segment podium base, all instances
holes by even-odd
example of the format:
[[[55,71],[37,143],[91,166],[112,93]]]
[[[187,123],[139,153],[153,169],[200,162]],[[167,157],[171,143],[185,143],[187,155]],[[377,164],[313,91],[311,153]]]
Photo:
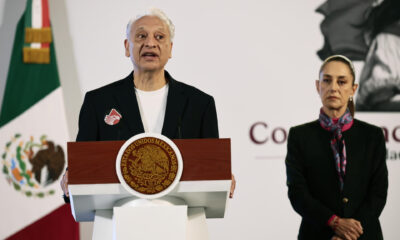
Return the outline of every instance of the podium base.
[[[122,240],[126,239],[133,240],[137,239],[144,240],[162,239],[185,240],[209,240],[204,208],[188,208],[181,199],[172,197],[166,197],[152,200],[140,199],[124,199],[116,203],[113,210],[97,210],[95,214],[94,224],[92,240],[115,239]]]
[[[206,217],[204,208],[198,207],[200,208],[188,208],[188,212],[187,214],[188,216],[187,225],[186,240],[207,240],[209,239],[208,235],[208,231],[206,221]]]
[[[113,237],[113,224],[112,220],[113,214],[113,210],[97,210],[95,213],[95,217],[93,227],[92,240],[99,240],[112,239]]]

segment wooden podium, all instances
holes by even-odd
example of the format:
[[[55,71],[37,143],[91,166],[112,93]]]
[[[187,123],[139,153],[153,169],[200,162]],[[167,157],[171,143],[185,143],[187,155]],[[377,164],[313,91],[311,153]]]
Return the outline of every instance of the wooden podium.
[[[231,185],[231,156],[230,139],[178,139],[173,141],[179,149],[183,160],[183,172],[179,184],[170,192],[166,198],[160,200],[175,206],[176,202],[187,209],[187,228],[182,230],[187,240],[208,239],[205,218],[224,218]],[[113,217],[117,211],[126,215],[127,211],[114,208],[126,199],[141,201],[129,193],[121,185],[117,176],[115,164],[118,151],[125,141],[101,141],[99,142],[68,142],[68,160],[69,190],[72,212],[76,221],[95,221],[93,239],[109,239],[115,232],[116,221]],[[176,236],[169,236],[168,229],[164,229],[167,222],[157,223],[156,219],[162,219],[166,214],[155,217],[154,209],[159,208],[153,208],[152,216],[152,220],[139,212],[131,216],[130,228],[141,225],[135,233],[144,228],[147,221],[152,224],[160,224],[160,226],[150,226],[154,230],[144,238],[129,235],[129,239],[156,239],[160,237],[152,237],[158,231],[163,235],[162,239],[183,239]],[[121,225],[130,224],[125,220]],[[173,218],[169,222],[174,223]]]

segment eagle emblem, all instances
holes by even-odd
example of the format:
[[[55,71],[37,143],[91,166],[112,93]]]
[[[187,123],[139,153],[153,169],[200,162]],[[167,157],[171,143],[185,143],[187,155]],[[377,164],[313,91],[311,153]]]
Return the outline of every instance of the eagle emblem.
[[[131,188],[140,193],[145,194],[156,194],[161,192],[170,186],[176,178],[178,170],[178,163],[177,156],[173,149],[165,142],[163,140],[152,137],[144,137],[133,142],[126,148],[121,161],[121,172],[125,181]]]
[[[47,195],[53,195],[56,190],[49,188],[60,176],[64,170],[65,162],[65,155],[62,147],[47,139],[47,135],[43,135],[37,140],[32,136],[25,142],[20,134],[15,134],[10,141],[6,142],[5,150],[1,156],[3,165],[2,170],[9,184],[13,186],[15,190],[19,191],[29,197],[37,197],[41,198]]]

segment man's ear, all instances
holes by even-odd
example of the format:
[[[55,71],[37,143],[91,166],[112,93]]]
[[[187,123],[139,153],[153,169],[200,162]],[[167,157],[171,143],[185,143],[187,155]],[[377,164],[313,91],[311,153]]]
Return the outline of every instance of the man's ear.
[[[129,43],[128,39],[125,39],[124,41],[125,51],[125,55],[126,57],[130,57],[129,44]]]
[[[172,58],[172,54],[173,42],[171,42],[171,46],[170,51],[169,58]]]

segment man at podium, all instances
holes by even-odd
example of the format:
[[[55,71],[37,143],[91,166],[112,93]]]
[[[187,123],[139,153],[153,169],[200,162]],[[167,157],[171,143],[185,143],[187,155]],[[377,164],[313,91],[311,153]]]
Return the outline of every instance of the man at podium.
[[[139,133],[147,132],[160,133],[172,139],[183,138],[219,138],[216,109],[213,97],[194,87],[175,80],[164,68],[168,61],[172,56],[173,39],[175,27],[170,19],[160,9],[150,9],[147,13],[129,21],[126,32],[125,47],[125,56],[131,59],[133,66],[133,71],[125,78],[86,93],[79,117],[79,131],[76,141],[126,140]],[[65,199],[68,203],[68,170],[62,180],[61,185],[65,194]]]

